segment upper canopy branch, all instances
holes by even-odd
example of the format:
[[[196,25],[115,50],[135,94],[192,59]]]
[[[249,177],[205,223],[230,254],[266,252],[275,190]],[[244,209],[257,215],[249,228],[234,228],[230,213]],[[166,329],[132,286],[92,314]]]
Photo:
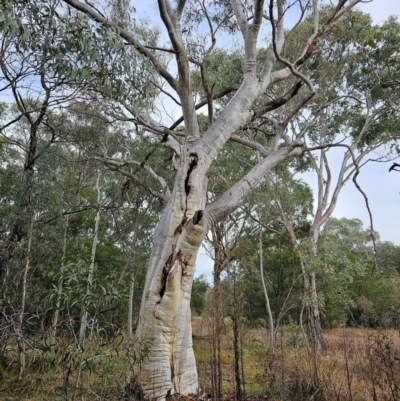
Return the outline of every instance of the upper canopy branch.
[[[296,96],[298,92],[302,85],[302,83],[298,82],[291,88],[282,96],[278,98],[272,100],[255,110],[255,113],[253,117],[253,120],[264,115],[264,114],[268,112],[276,109],[282,106],[295,96]]]
[[[318,4],[317,0],[313,0],[314,20],[314,26],[313,33],[308,40],[306,45],[301,54],[294,63],[290,63],[287,59],[282,61],[287,67],[278,71],[274,71],[271,75],[271,82],[277,82],[284,79],[295,71],[299,74],[298,68],[308,60],[314,52],[319,39],[323,36],[329,26],[340,18],[341,16],[352,8],[362,0],[340,0],[335,8],[323,24],[319,27],[319,19]],[[302,79],[305,75],[298,75],[298,77]],[[344,7],[347,2],[348,2],[348,6]]]
[[[247,31],[248,26],[247,19],[243,11],[243,8],[241,3],[240,0],[231,0],[231,2],[235,16],[242,34],[244,38],[245,38]]]
[[[229,86],[221,91],[212,95],[213,100],[218,99],[225,96],[230,93],[239,89],[240,85],[238,84],[234,84]],[[175,129],[180,124],[184,121],[183,115],[168,128],[171,130]],[[208,103],[208,99],[204,99],[204,100],[195,105],[195,109],[197,110],[204,106]]]
[[[150,60],[153,65],[157,71],[169,84],[174,90],[177,90],[177,82],[175,78],[164,68],[155,55],[152,53],[143,45],[130,33],[125,29],[118,29],[121,37],[128,43],[133,45],[138,52]],[[62,0],[67,4],[91,17],[96,21],[107,27],[117,26],[117,24],[106,18],[98,12],[92,7],[88,5],[77,0]]]
[[[182,34],[180,24],[180,15],[172,9],[169,0],[158,0],[160,15],[167,29],[170,40],[173,48],[176,53],[175,57],[178,69],[178,74],[179,76],[176,89],[180,99],[186,128],[187,140],[189,143],[193,143],[199,138],[200,134],[192,92],[189,62],[187,54],[182,38]],[[182,13],[185,2],[181,2],[179,5],[181,8],[179,12]]]

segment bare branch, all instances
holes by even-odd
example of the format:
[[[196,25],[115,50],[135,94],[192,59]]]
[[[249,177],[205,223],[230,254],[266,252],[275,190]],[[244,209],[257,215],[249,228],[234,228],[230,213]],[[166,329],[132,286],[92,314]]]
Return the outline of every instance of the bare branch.
[[[254,142],[247,139],[241,138],[234,136],[233,135],[230,139],[231,141],[239,143],[251,149],[258,151],[262,157],[266,157],[271,153],[265,149],[262,145],[257,142]]]
[[[165,90],[159,85],[156,83],[152,81],[150,82],[156,87],[163,93],[176,103],[177,105],[181,106],[181,104],[175,97]]]
[[[178,68],[179,80],[178,78],[177,92],[181,101],[181,105],[186,128],[187,138],[188,143],[195,143],[200,136],[199,127],[196,114],[191,85],[190,70],[188,62],[188,58],[186,50],[183,44],[180,27],[180,23],[173,11],[168,0],[158,0],[160,15],[168,31],[169,38],[176,53],[176,60]]]
[[[287,92],[282,96],[280,98],[274,99],[259,108],[255,110],[255,114],[254,115],[253,120],[264,115],[264,114],[268,112],[276,109],[280,107],[285,104],[297,94],[302,85],[302,82],[298,82]]]
[[[264,1],[265,0],[256,0],[255,3],[255,8],[253,20],[252,27],[253,32],[258,33],[261,26],[262,21],[263,17]]]
[[[183,12],[184,8],[186,4],[186,0],[179,0],[176,10],[176,13],[178,17],[179,20]]]

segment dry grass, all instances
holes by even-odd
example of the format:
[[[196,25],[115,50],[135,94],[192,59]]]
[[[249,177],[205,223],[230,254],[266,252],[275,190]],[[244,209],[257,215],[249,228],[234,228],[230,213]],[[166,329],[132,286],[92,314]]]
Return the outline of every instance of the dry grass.
[[[333,329],[324,332],[327,345],[327,354],[309,353],[302,337],[294,326],[280,330],[277,340],[276,354],[270,370],[265,369],[268,357],[268,338],[266,330],[248,330],[243,332],[243,353],[246,395],[256,397],[260,396],[271,401],[301,401],[305,400],[324,401],[400,401],[400,340],[398,331],[393,330],[383,331],[360,329]],[[77,400],[120,400],[131,358],[124,349],[127,342],[123,339],[106,342],[93,341],[88,349],[81,354],[70,343],[60,344],[56,354],[38,350],[30,350],[27,356],[28,375],[24,383],[17,382],[17,359],[16,348],[11,344],[0,364],[0,401]],[[211,338],[206,319],[193,318],[194,349],[198,363],[200,383],[202,387],[210,387],[210,370]],[[233,367],[233,339],[228,320],[222,337],[223,389],[229,395],[234,388]]]
[[[267,360],[269,361],[267,340],[268,336],[266,330],[250,330],[244,334],[243,354],[244,360],[245,384],[247,394],[253,396],[263,396],[272,401],[297,400],[334,401],[383,401],[387,400],[396,401],[400,400],[400,340],[398,331],[391,330],[380,331],[363,329],[333,329],[324,332],[327,348],[327,354],[308,352],[302,337],[291,328],[281,330],[278,336],[276,353],[271,369],[265,369]],[[229,331],[224,337],[223,343],[233,342]],[[223,354],[229,356],[232,350],[229,344],[223,349]],[[234,385],[231,378],[230,385]]]

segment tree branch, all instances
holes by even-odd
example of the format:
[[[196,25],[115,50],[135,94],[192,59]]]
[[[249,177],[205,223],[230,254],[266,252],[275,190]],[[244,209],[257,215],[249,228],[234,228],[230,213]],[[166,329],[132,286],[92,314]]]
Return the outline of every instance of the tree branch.
[[[230,86],[219,92],[215,94],[213,94],[213,100],[219,99],[220,98],[230,93],[239,89],[240,85],[238,84],[234,84]],[[183,116],[182,116],[172,124],[169,128],[171,130],[175,129],[175,128],[181,124],[184,120]],[[195,106],[195,110],[197,110],[202,107],[206,105],[208,101],[208,99],[206,98]]]
[[[150,60],[153,65],[157,71],[169,84],[174,90],[177,90],[177,81],[173,77],[161,64],[154,54],[153,54],[144,46],[130,33],[125,29],[121,29],[118,27],[121,37],[127,42],[133,45],[138,52]],[[88,5],[81,2],[77,0],[61,0],[77,10],[86,14],[93,18],[96,21],[107,27],[117,27],[117,24],[106,18],[99,13],[94,9]]]
[[[167,184],[165,180],[154,172],[154,170],[150,167],[144,164],[137,161],[129,161],[123,164],[122,165],[110,158],[106,157],[95,156],[95,159],[101,162],[111,170],[113,171],[117,171],[136,182],[138,182],[137,178],[132,174],[124,169],[122,168],[125,166],[131,164],[141,167],[149,173],[149,175],[159,182],[165,193],[166,194],[152,190],[148,187],[152,194],[156,194],[156,196],[167,202],[171,194]]]
[[[266,113],[270,111],[274,110],[280,107],[285,104],[297,94],[303,83],[299,82],[298,82],[287,92],[282,96],[280,98],[274,99],[259,108],[255,110],[255,112],[254,116],[252,120],[262,116]]]
[[[297,156],[301,151],[300,147],[303,143],[295,143],[293,144],[279,149],[263,159],[256,165],[239,181],[225,192],[214,202],[207,206],[206,210],[209,214],[211,220],[215,223],[224,219],[236,209],[242,202],[245,196],[255,188],[268,171],[272,170],[278,163],[288,157]]]

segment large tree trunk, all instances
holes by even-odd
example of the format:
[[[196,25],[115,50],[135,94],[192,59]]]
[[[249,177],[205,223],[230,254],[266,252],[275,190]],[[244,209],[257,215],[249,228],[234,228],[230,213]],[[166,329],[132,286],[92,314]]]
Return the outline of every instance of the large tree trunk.
[[[174,189],[157,229],[155,235],[143,293],[140,314],[136,335],[138,348],[143,341],[150,341],[150,351],[148,357],[143,361],[140,369],[135,374],[132,380],[138,379],[145,397],[163,399],[169,394],[178,393],[186,395],[197,392],[198,379],[192,341],[190,302],[191,290],[197,254],[208,228],[207,215],[203,212],[205,205],[206,184],[207,180],[202,167],[203,160],[199,155],[187,152],[180,167]]]

